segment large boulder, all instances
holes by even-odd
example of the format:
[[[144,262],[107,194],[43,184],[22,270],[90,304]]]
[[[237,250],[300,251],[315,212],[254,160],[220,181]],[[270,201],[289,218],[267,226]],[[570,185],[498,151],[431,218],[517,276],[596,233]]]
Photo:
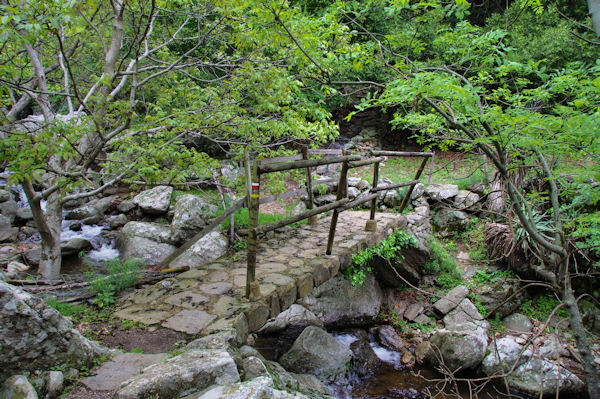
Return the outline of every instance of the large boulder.
[[[465,299],[469,292],[468,287],[461,285],[456,287],[451,290],[442,298],[435,302],[433,306],[435,310],[438,314],[445,315],[455,308]]]
[[[216,231],[212,231],[200,239],[181,255],[174,260],[171,264],[172,267],[184,266],[188,266],[191,268],[195,268],[203,264],[209,263],[226,254],[228,247],[228,241],[222,234]]]
[[[383,301],[382,291],[373,274],[368,273],[362,285],[352,286],[349,280],[341,276],[336,276],[314,289],[310,294],[298,301],[302,305],[319,317],[326,326],[334,326],[338,328],[364,325],[372,322],[376,319]]]
[[[271,334],[280,332],[289,328],[295,328],[299,329],[311,325],[319,327],[323,327],[323,322],[312,312],[300,305],[296,304],[292,304],[287,310],[278,314],[275,318],[268,320],[266,324],[258,331],[261,334]]]
[[[21,371],[43,370],[58,367],[91,367],[95,359],[101,356],[111,354],[111,350],[84,338],[77,330],[73,329],[71,321],[64,317],[57,311],[49,306],[42,300],[4,282],[0,280],[0,338],[0,381]]]
[[[287,352],[278,360],[287,370],[298,373],[306,373],[314,375],[322,381],[334,381],[344,376],[348,368],[349,363],[352,358],[352,353],[350,349],[320,328],[313,326],[308,326],[300,335],[296,340],[288,352]]]
[[[120,250],[122,259],[127,260],[136,260],[144,262],[149,266],[154,266],[158,264],[177,249],[172,245],[164,243],[160,243],[141,237],[134,236],[126,239],[122,237],[117,241],[119,250]]]
[[[399,287],[405,284],[405,280],[412,284],[417,284],[421,278],[421,271],[428,261],[430,256],[429,249],[420,242],[418,240],[416,247],[405,248],[401,249],[400,254],[390,261],[384,258],[377,256],[372,260],[372,265],[379,282],[386,286],[393,287]]]
[[[454,198],[454,202],[456,207],[460,208],[464,208],[464,209],[473,207],[474,205],[478,203],[480,199],[479,195],[471,191],[467,190],[459,190],[457,194]],[[474,209],[468,209],[471,210],[476,210]]]
[[[432,199],[437,201],[441,201],[449,199],[455,197],[458,193],[458,186],[451,184],[442,184],[432,183],[425,187],[425,192],[428,197]]]
[[[122,240],[127,240],[133,237],[140,237],[160,243],[175,244],[171,228],[167,225],[154,223],[131,221],[124,226],[120,233]]]
[[[275,387],[280,390],[299,392],[306,395],[311,398],[333,398],[333,396],[329,395],[329,390],[321,381],[314,376],[309,374],[299,374],[286,371],[279,363],[272,361],[266,361],[268,372],[275,382]]]
[[[81,237],[73,237],[61,243],[61,255],[66,256],[78,254],[81,251],[90,248],[92,246],[89,240]]]
[[[215,384],[230,384],[240,382],[240,377],[234,360],[226,350],[220,349],[197,350],[191,349],[182,354],[152,365],[142,370],[142,373],[123,383],[114,395],[114,399],[142,399],[156,396],[162,399],[177,398],[186,392],[194,391],[198,392]]]
[[[65,219],[70,220],[81,220],[91,222],[86,224],[92,224],[99,221],[103,219],[102,213],[92,205],[88,204],[81,207],[68,211],[65,215]]]
[[[530,347],[526,348],[516,342],[516,338],[512,336],[507,336],[496,340],[491,346],[489,353],[482,362],[481,370],[487,375],[501,375],[511,371],[505,379],[510,387],[535,395],[551,396],[557,393],[564,394],[573,394],[582,393],[584,389],[584,384],[580,378],[555,361],[548,360],[546,356],[534,353]]]
[[[488,312],[490,312],[495,309],[498,314],[502,317],[506,316],[517,310],[526,299],[526,295],[525,291],[519,291],[520,285],[520,280],[515,277],[510,279],[498,279],[485,283],[477,288],[478,299]]]
[[[442,229],[448,229],[457,231],[461,231],[465,229],[469,224],[469,218],[467,214],[462,211],[445,208],[440,208],[435,214],[433,218],[433,223],[437,228]]]
[[[173,192],[173,188],[169,186],[158,186],[142,192],[133,198],[133,202],[146,213],[153,214],[162,214],[166,213],[169,207],[171,198]]]
[[[186,194],[177,198],[174,208],[174,214],[171,226],[173,231],[174,239],[178,244],[182,244],[186,241],[191,238],[205,226],[208,220],[212,219],[216,214],[218,210],[216,206],[209,204],[199,197],[191,194]]]
[[[0,387],[0,398],[7,399],[38,399],[38,396],[34,388],[24,375],[16,375],[7,379]]]
[[[459,370],[471,369],[480,364],[486,354],[489,328],[489,324],[479,313],[474,305],[467,299],[463,299],[458,306],[444,317],[445,328],[438,330],[432,335],[430,342],[433,348],[428,354],[428,360],[435,365],[443,364],[452,371]]]
[[[4,216],[9,219],[11,223],[15,221],[16,215],[19,208],[16,201],[15,201],[11,199],[5,202],[1,203],[0,204],[0,214]]]

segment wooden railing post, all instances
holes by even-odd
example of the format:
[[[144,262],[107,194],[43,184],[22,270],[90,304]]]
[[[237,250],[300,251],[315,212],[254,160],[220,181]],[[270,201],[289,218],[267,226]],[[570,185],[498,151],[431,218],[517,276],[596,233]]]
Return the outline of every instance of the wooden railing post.
[[[414,184],[411,184],[401,204],[399,209],[399,213],[402,213],[404,209],[408,203],[408,201],[413,191],[413,190],[417,183],[412,183]],[[428,157],[424,157],[422,162],[416,174],[414,179],[415,181],[419,179],[427,163],[428,159]]]
[[[338,201],[347,196],[347,178],[348,164],[345,160],[342,165],[342,170],[341,170],[336,199]],[[331,221],[326,252],[327,255],[331,255],[335,234],[339,212],[339,208],[335,208],[333,213]]]
[[[376,205],[378,196],[371,201],[370,214],[370,219],[366,222],[365,231],[377,231],[377,223],[375,219]],[[372,187],[376,188],[378,184],[379,174],[379,169],[380,163],[378,162],[374,164],[373,176],[373,180]]]
[[[257,159],[251,167],[247,151],[244,155],[246,168],[246,183],[248,195],[249,226],[247,242],[247,246],[248,250],[247,255],[246,298],[253,300],[260,298],[260,291],[258,283],[255,280],[255,274],[257,254],[257,246],[258,244],[257,233],[259,206],[260,177]]]
[[[307,209],[309,210],[313,209],[314,205],[313,190],[312,184],[311,167],[307,167],[306,170],[307,178],[307,182],[306,186],[308,198],[307,201]],[[303,160],[309,160],[308,147],[302,147],[302,156]],[[315,215],[308,218],[308,225],[317,225],[317,216]]]

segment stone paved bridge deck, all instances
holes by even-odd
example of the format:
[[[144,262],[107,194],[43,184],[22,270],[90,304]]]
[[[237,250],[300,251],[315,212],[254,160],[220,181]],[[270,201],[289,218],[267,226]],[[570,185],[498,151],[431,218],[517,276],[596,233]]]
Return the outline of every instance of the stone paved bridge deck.
[[[273,317],[351,264],[351,254],[378,243],[395,229],[406,225],[406,220],[402,215],[381,213],[376,215],[378,228],[376,232],[367,232],[363,230],[370,213],[364,211],[346,211],[340,214],[332,255],[325,255],[330,217],[320,218],[315,226],[304,225],[294,228],[285,228],[274,233],[270,238],[260,240],[257,255],[256,277],[260,284],[261,299],[251,302],[244,298],[246,279],[246,253],[241,251],[232,256],[221,258],[214,262],[183,273],[136,292],[129,297],[116,315],[121,318],[164,327],[194,335],[204,335],[223,330],[233,329],[239,343],[245,342],[247,335],[263,326],[269,317]]]

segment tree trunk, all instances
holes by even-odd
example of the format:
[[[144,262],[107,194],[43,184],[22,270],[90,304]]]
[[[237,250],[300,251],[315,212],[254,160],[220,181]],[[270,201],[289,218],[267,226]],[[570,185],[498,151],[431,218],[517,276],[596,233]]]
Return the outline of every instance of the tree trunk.
[[[498,213],[503,213],[505,205],[503,181],[502,177],[497,173],[496,173],[493,180],[489,185],[490,189],[490,193],[488,195],[487,204],[487,208],[492,211]]]
[[[32,212],[33,218],[40,233],[42,240],[40,262],[38,271],[45,279],[55,279],[59,276],[61,267],[61,250],[60,239],[62,219],[62,205],[59,192],[55,192],[48,197],[45,210],[42,209],[41,198],[34,190],[30,180],[25,180],[22,185]]]

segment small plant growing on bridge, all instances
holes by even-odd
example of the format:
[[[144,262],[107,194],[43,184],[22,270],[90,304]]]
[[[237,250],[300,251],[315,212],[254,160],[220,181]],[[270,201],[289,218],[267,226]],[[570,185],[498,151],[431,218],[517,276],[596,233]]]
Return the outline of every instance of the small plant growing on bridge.
[[[382,242],[376,246],[367,248],[352,255],[353,264],[345,270],[345,274],[354,286],[363,284],[366,274],[372,270],[369,264],[372,259],[376,256],[389,260],[402,256],[398,253],[404,248],[413,248],[417,246],[417,239],[412,235],[402,230],[396,230],[394,233],[382,240]]]

